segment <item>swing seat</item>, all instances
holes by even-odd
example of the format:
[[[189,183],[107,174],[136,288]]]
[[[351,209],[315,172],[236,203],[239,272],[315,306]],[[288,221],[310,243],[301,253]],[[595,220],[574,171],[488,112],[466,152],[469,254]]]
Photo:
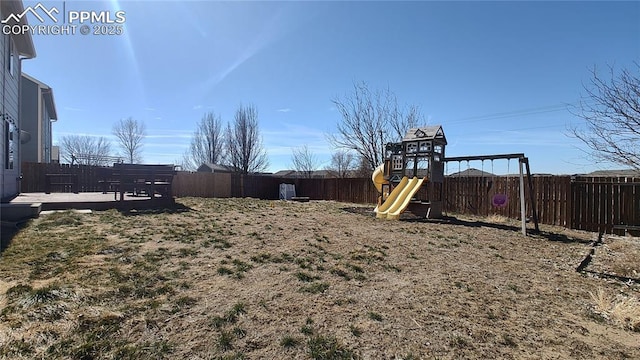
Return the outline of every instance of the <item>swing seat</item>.
[[[492,205],[495,207],[501,208],[506,206],[508,201],[508,198],[506,194],[494,194],[492,198]]]

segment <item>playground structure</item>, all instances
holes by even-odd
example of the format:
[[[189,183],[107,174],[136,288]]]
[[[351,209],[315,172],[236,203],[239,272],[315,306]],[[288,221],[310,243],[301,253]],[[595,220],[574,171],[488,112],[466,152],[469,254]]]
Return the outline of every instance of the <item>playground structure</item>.
[[[442,185],[444,178],[444,165],[445,147],[448,142],[440,125],[426,127],[409,129],[400,143],[388,143],[385,147],[384,163],[377,168],[372,175],[372,179],[380,195],[376,215],[379,218],[398,219],[401,213],[408,209],[420,217],[435,218],[442,217]]]
[[[524,175],[525,171],[528,180],[530,205],[533,211],[533,219],[536,231],[539,231],[537,214],[532,193],[532,182],[528,158],[522,153],[467,156],[453,157],[445,157],[445,149],[447,141],[441,125],[409,129],[400,143],[386,143],[384,163],[377,167],[372,175],[372,180],[379,193],[378,203],[375,209],[376,217],[397,220],[404,211],[408,211],[419,217],[432,219],[442,217],[443,203],[443,188],[445,164],[449,162],[456,162],[483,161],[490,161],[502,159],[510,160],[517,159],[519,163],[519,197],[522,231],[526,236],[526,205]],[[495,193],[492,198],[492,205],[499,208],[506,205],[508,199],[505,194]]]

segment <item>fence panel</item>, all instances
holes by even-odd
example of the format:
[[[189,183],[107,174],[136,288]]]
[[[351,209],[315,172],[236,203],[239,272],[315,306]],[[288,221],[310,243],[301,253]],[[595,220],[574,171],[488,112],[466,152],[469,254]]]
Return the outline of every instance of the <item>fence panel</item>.
[[[177,197],[184,197],[188,196],[201,197],[209,197],[226,198],[231,197],[231,174],[223,173],[198,173],[178,172],[174,178],[172,185],[173,194]]]
[[[610,177],[577,177],[571,184],[572,209],[571,214],[571,227],[577,229],[596,232],[600,231],[611,233],[614,225],[640,225],[640,178]]]
[[[78,186],[80,192],[88,192],[101,191],[102,185],[99,181],[101,177],[101,172],[107,168],[84,165],[80,165],[36,163],[24,162],[22,165],[22,171],[21,192],[44,192],[45,188],[46,174],[72,174],[77,176]],[[70,192],[72,188],[68,187],[63,189],[57,189],[57,191]]]

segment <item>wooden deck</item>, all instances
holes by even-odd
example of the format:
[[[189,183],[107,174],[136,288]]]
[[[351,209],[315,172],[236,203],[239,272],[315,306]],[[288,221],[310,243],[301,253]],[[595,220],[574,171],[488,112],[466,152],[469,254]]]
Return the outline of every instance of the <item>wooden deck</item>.
[[[90,192],[86,193],[22,193],[10,202],[10,204],[26,204],[41,203],[41,210],[58,210],[81,209],[99,210],[116,209],[120,210],[141,209],[172,206],[174,205],[173,199],[165,199],[157,196],[152,199],[147,196],[134,196],[126,194],[123,201],[114,200],[114,193]]]

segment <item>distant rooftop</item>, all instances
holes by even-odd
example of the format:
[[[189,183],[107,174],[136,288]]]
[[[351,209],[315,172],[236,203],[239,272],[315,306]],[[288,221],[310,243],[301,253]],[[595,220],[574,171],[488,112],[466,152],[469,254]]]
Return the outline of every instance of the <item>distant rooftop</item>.
[[[609,177],[614,177],[618,176],[623,177],[640,177],[640,171],[632,169],[616,169],[612,170],[599,170],[586,174],[587,176],[591,176],[598,177],[596,176]]]
[[[272,176],[282,178],[307,178],[308,173],[292,170],[280,170],[280,171],[273,173]],[[311,172],[311,178],[335,178],[340,177],[338,173],[332,170],[316,170]],[[357,177],[357,171],[349,170],[346,177]]]
[[[213,172],[215,173],[224,172],[228,173],[235,172],[235,170],[232,166],[222,165],[220,164],[204,163],[196,170],[199,172]]]
[[[464,170],[447,175],[449,177],[491,177],[495,176],[495,174],[477,169],[475,168],[470,168]]]

